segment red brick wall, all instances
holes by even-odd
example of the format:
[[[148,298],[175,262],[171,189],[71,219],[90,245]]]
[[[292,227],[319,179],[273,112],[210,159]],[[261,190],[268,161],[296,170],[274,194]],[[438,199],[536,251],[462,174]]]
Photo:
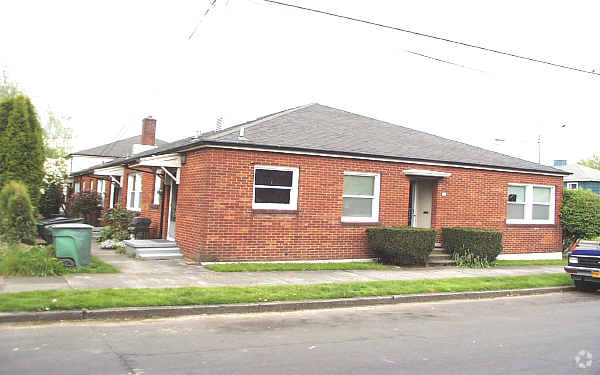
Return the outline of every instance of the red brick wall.
[[[231,150],[206,149],[188,153],[186,164],[182,166],[177,213],[177,242],[188,259],[229,261],[358,258],[373,257],[367,248],[365,229],[371,225],[408,225],[409,179],[401,172],[406,169],[432,169],[452,173],[450,177],[440,180],[434,187],[432,226],[438,230],[444,226],[474,226],[504,231],[504,253],[561,251],[561,233],[558,216],[562,199],[562,178],[558,177],[446,167],[428,167],[410,164]],[[255,164],[299,167],[299,185],[298,210],[293,212],[258,211],[252,209],[253,172]],[[508,182],[554,185],[556,189],[556,210],[555,225],[519,226],[506,224]],[[353,224],[341,222],[343,182],[343,171],[375,172],[381,174],[380,224]],[[440,192],[447,192],[443,198]]]

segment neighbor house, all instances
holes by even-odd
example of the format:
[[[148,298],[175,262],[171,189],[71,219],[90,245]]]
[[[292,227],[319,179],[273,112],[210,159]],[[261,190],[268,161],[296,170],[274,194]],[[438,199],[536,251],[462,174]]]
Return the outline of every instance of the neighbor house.
[[[142,133],[140,135],[119,140],[106,144],[69,154],[66,159],[67,171],[70,176],[96,165],[127,157],[166,144],[167,142],[155,138],[156,128],[156,120],[149,117],[142,119]],[[81,191],[96,191],[103,196],[103,207],[113,207],[120,197],[119,190],[119,184],[111,185],[109,180],[88,177],[75,181],[69,180],[71,191],[73,193],[78,193]],[[117,194],[111,193],[114,189],[117,189]]]
[[[572,190],[580,189],[589,190],[597,194],[600,194],[600,170],[599,170],[578,164],[567,164],[565,160],[554,160],[554,166],[572,174],[564,177],[564,188]]]
[[[120,187],[121,199],[128,208],[153,220],[152,236],[175,240],[189,261],[256,261],[372,258],[373,254],[368,250],[365,229],[374,226],[411,226],[437,229],[441,240],[441,228],[448,226],[478,227],[502,231],[504,250],[500,257],[518,259],[561,259],[561,229],[558,217],[562,199],[565,171],[512,157],[360,115],[317,104],[311,104],[276,113],[226,129],[188,138],[74,173],[75,182],[97,177]]]

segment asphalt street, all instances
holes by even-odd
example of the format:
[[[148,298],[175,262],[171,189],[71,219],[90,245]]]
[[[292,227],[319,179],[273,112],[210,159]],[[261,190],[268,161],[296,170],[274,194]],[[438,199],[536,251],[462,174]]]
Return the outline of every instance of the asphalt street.
[[[503,298],[475,301],[460,301],[279,313],[190,317],[141,321],[60,323],[43,325],[0,325],[0,374],[321,374],[600,374],[600,294],[571,293]]]

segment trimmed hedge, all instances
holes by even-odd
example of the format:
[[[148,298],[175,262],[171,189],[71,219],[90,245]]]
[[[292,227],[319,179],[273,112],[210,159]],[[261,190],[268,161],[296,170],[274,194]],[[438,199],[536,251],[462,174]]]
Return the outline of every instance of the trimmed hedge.
[[[485,260],[492,263],[502,251],[503,247],[502,243],[503,233],[499,231],[487,230],[476,228],[446,227],[442,228],[443,240],[448,250],[453,254],[457,253],[462,256],[470,254]]]
[[[368,246],[373,251],[380,262],[388,264],[399,265],[426,265],[429,257],[435,245],[435,241],[437,233],[435,229],[428,229],[409,227],[376,227],[367,229]]]

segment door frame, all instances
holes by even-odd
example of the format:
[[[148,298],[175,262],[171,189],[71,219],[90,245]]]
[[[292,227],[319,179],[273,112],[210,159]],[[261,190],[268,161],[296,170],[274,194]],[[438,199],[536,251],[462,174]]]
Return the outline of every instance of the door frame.
[[[169,208],[167,214],[167,228],[166,239],[171,241],[175,241],[175,236],[171,237],[170,234],[170,229],[172,224],[171,215],[173,196],[174,191],[177,190],[177,195],[178,193],[178,189],[173,189],[173,185],[176,185],[176,181],[171,178],[170,177],[169,200]]]

